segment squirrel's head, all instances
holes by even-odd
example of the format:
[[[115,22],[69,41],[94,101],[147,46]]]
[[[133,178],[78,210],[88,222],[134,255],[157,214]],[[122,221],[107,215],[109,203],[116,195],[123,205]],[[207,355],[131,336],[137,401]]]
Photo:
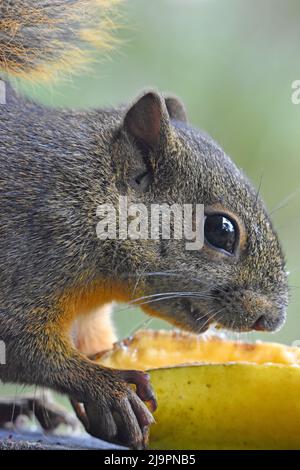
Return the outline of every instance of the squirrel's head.
[[[148,209],[149,239],[133,240],[117,240],[114,252],[114,268],[120,277],[127,279],[131,299],[136,298],[144,310],[186,329],[201,333],[213,322],[222,327],[240,331],[258,330],[275,331],[283,324],[288,300],[287,276],[281,247],[268,215],[258,193],[243,174],[215,142],[204,133],[188,125],[184,107],[176,97],[164,97],[155,92],[151,91],[142,95],[126,113],[113,139],[113,166],[117,193],[128,197],[128,204],[141,203]],[[200,223],[204,233],[204,243],[201,249],[189,250],[185,238],[174,240],[175,219],[171,217],[171,239],[151,239],[151,230],[159,227],[152,227],[151,208],[154,204],[180,205],[187,204],[204,204],[204,220],[193,220],[193,224]],[[142,210],[139,214],[140,229],[148,216]]]

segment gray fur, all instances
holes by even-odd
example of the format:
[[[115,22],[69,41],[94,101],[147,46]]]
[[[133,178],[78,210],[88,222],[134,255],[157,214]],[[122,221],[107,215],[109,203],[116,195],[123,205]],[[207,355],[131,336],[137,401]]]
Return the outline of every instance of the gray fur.
[[[152,313],[193,332],[201,332],[214,320],[221,326],[241,331],[250,330],[258,319],[263,316],[262,328],[272,331],[280,327],[284,321],[288,297],[287,281],[282,250],[263,203],[248,180],[216,143],[206,134],[188,125],[184,108],[173,96],[170,102],[154,91],[137,100],[134,107],[103,110],[76,111],[48,109],[20,98],[8,85],[8,103],[0,109],[0,337],[7,344],[7,364],[0,367],[0,378],[5,381],[47,386],[69,395],[75,400],[85,403],[90,423],[89,433],[137,447],[145,445],[145,434],[153,419],[140,400],[154,400],[144,374],[137,372],[129,373],[104,369],[85,358],[73,348],[66,326],[65,312],[61,300],[75,291],[88,296],[99,279],[105,279],[112,287],[120,281],[126,285],[128,299],[167,292],[193,292],[193,296],[162,300],[151,304]],[[245,228],[245,241],[236,255],[230,257],[206,247],[198,252],[185,250],[185,241],[163,240],[127,241],[109,240],[103,243],[96,237],[96,209],[99,204],[110,202],[117,206],[119,194],[127,195],[132,202],[155,203],[203,203],[207,209],[229,211]],[[142,171],[149,171],[148,185],[139,192],[133,183],[134,178]],[[128,428],[127,438],[120,437],[121,429],[111,420],[116,409]],[[33,32],[35,42],[40,41],[43,31]],[[137,396],[126,383],[137,384]],[[7,0],[3,6],[18,8]],[[53,14],[57,13],[56,2],[52,2]],[[32,1],[21,1],[25,6],[32,5]],[[22,39],[27,47],[25,30]],[[34,61],[28,68],[37,66]]]

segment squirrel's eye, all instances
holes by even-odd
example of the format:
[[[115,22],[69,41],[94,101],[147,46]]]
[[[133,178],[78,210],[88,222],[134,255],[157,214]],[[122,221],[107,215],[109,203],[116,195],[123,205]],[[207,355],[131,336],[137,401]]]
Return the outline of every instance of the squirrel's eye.
[[[205,238],[208,243],[215,248],[225,251],[230,254],[233,254],[235,249],[237,238],[237,232],[235,223],[223,215],[214,214],[212,215],[207,215],[205,221],[204,230]]]

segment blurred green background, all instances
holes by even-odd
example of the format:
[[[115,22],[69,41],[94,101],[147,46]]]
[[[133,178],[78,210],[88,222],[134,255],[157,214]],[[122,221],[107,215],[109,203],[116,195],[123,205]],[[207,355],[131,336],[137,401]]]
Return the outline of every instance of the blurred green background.
[[[300,1],[294,0],[127,0],[122,7],[122,28],[119,35],[123,43],[110,56],[109,60],[101,60],[85,74],[49,87],[27,86],[26,91],[40,101],[52,105],[79,107],[113,105],[130,100],[145,87],[153,86],[162,91],[170,91],[180,96],[187,106],[191,123],[208,131],[234,160],[249,176],[257,187],[262,178],[261,192],[270,210],[279,205],[291,194],[296,192],[283,207],[274,213],[273,219],[283,244],[290,273],[291,297],[288,320],[284,328],[276,334],[248,334],[247,339],[251,340],[257,337],[290,343],[300,338],[300,252],[299,248],[300,204],[300,105],[291,104],[292,81],[300,78]],[[130,310],[130,314],[122,307],[116,315],[121,337],[127,335],[142,323],[144,316],[135,310]],[[154,327],[162,324],[154,320],[149,326]]]
[[[261,192],[270,210],[288,199],[282,208],[274,212],[273,219],[283,244],[290,273],[291,299],[287,323],[281,331],[274,334],[247,334],[247,340],[261,339],[279,341],[290,344],[300,338],[300,252],[299,248],[300,210],[300,105],[293,105],[291,99],[291,83],[300,78],[300,0],[128,0],[122,8],[122,29],[119,35],[124,43],[106,60],[100,60],[88,73],[49,87],[27,86],[26,92],[43,102],[52,105],[79,107],[115,105],[130,100],[145,87],[153,86],[162,91],[170,91],[180,96],[186,104],[192,124],[208,131],[246,172],[256,185],[262,180]],[[146,317],[135,309],[126,309],[122,306],[116,309],[116,318],[120,336],[128,335],[142,324]],[[163,322],[153,321],[151,327],[161,326]]]

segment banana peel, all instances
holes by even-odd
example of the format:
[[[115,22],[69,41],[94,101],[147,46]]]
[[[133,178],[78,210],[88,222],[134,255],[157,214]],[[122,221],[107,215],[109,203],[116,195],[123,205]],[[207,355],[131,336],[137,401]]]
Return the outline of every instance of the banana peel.
[[[152,426],[149,441],[149,448],[157,449],[300,449],[300,348],[286,346],[274,343],[245,343],[237,341],[228,341],[213,337],[205,339],[195,335],[181,332],[153,331],[140,331],[133,337],[116,344],[112,350],[104,353],[98,358],[99,362],[108,367],[127,369],[140,369],[149,371],[158,401],[158,408],[155,414],[156,424]]]

